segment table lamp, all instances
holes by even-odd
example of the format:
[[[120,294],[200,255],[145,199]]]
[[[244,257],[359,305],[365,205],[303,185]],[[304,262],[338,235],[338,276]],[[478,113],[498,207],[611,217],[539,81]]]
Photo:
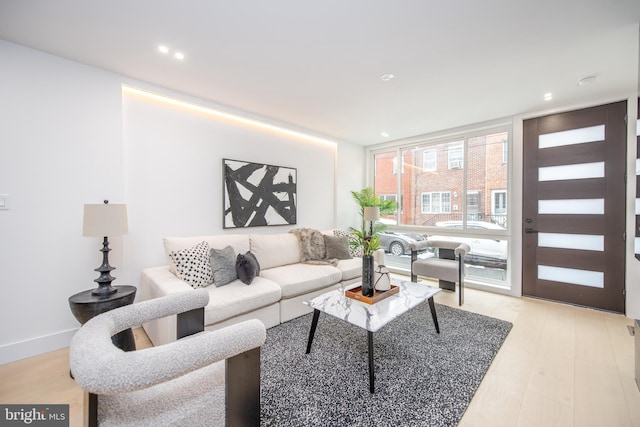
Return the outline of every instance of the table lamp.
[[[364,213],[363,217],[364,221],[369,221],[370,223],[370,231],[369,235],[373,236],[373,226],[374,222],[379,220],[379,207],[375,206],[366,206],[368,207],[364,207]]]
[[[83,236],[88,237],[103,237],[103,248],[100,250],[103,254],[103,258],[102,265],[94,270],[100,273],[100,276],[94,280],[100,286],[92,291],[92,295],[99,296],[107,296],[117,292],[117,289],[112,287],[111,283],[115,278],[111,276],[110,272],[116,268],[109,266],[108,254],[111,250],[109,247],[108,236],[114,237],[126,235],[128,231],[127,212],[126,204],[110,204],[106,199],[103,204],[84,204],[83,231]]]

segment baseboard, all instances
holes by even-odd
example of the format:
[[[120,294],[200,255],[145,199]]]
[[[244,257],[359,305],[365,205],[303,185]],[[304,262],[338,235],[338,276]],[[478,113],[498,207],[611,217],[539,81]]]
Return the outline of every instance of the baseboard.
[[[49,335],[39,337],[23,341],[0,346],[0,365],[42,354],[69,346],[72,338],[78,328],[74,328],[69,330]]]

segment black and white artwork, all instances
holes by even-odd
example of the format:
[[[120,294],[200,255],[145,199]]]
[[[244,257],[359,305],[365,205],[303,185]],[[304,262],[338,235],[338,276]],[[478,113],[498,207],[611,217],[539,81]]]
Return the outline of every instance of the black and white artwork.
[[[224,199],[223,228],[234,228],[296,224],[296,196],[297,169],[228,159],[223,159]]]

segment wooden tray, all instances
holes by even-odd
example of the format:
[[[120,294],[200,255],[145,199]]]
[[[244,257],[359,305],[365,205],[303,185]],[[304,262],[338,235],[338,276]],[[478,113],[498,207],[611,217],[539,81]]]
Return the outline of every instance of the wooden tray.
[[[374,293],[373,297],[362,296],[362,287],[360,286],[350,289],[345,290],[345,296],[349,298],[355,299],[369,304],[374,304],[386,298],[399,293],[399,287],[391,284],[391,289],[387,291],[382,292],[374,290]]]

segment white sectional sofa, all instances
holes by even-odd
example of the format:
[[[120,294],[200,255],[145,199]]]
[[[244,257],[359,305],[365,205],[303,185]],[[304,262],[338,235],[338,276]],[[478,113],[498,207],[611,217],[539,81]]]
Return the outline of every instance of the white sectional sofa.
[[[334,265],[319,263],[303,263],[301,247],[297,235],[289,233],[266,235],[248,234],[232,234],[204,236],[165,238],[164,243],[168,265],[143,269],[140,285],[139,294],[141,300],[148,300],[174,293],[193,290],[191,285],[177,277],[176,267],[168,253],[190,248],[204,241],[213,249],[223,249],[230,245],[236,254],[253,253],[260,265],[260,274],[248,285],[237,279],[228,284],[218,287],[214,284],[204,287],[210,294],[209,303],[205,308],[205,329],[213,330],[248,319],[257,318],[268,328],[313,311],[302,302],[342,285],[354,284],[360,280],[362,269],[362,258],[341,259]],[[176,316],[172,316],[142,325],[154,345],[162,345],[176,340]],[[374,255],[375,263],[384,264],[384,250],[378,250]],[[333,236],[336,232],[330,230],[322,233]]]

